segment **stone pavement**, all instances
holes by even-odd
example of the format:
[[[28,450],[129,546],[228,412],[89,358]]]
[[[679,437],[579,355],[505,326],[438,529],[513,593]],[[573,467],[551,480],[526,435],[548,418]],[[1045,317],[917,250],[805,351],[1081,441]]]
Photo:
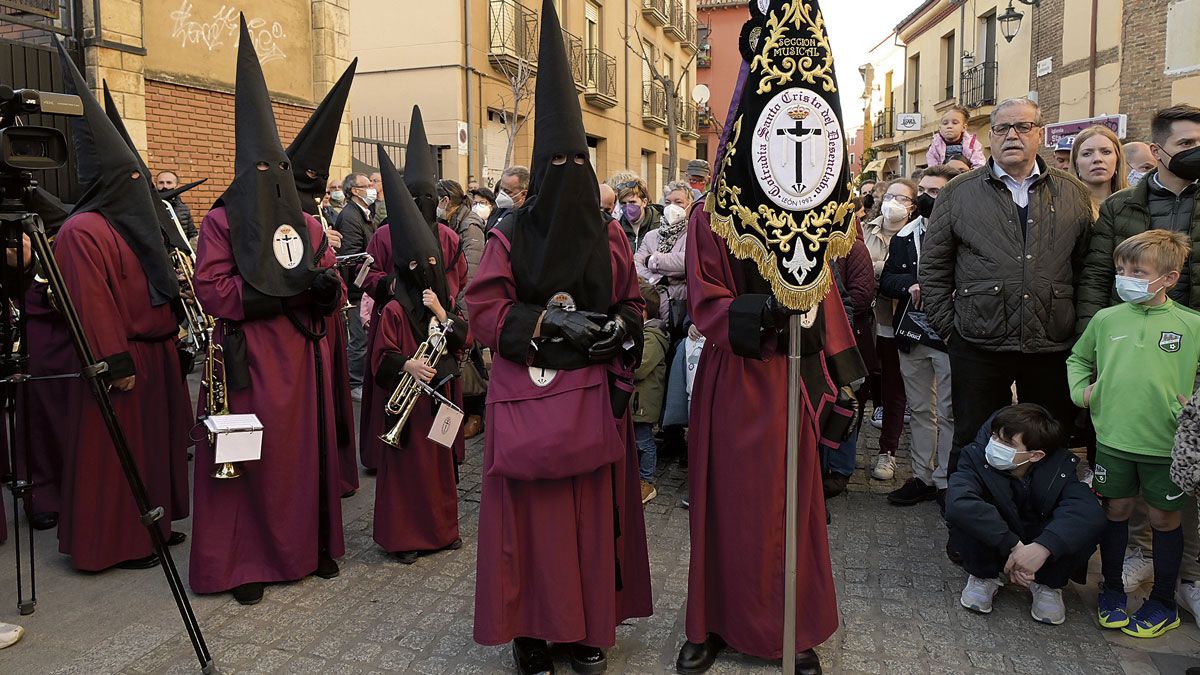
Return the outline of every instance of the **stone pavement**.
[[[1028,593],[1007,586],[998,596],[994,613],[985,618],[959,608],[958,597],[965,575],[944,556],[945,529],[932,502],[905,509],[887,506],[882,494],[902,482],[905,471],[887,484],[865,478],[878,434],[865,424],[857,472],[849,493],[832,500],[830,538],[843,627],[819,651],[828,673],[952,673],[985,672],[1099,674],[1183,673],[1186,665],[1200,665],[1200,632],[1193,621],[1158,641],[1140,641],[1094,627],[1094,593],[1077,586],[1066,593],[1069,620],[1061,627],[1042,626],[1028,617]],[[344,502],[348,553],[335,580],[310,579],[269,588],[261,605],[243,608],[226,595],[191,597],[211,650],[222,672],[385,673],[512,673],[508,648],[478,646],[470,640],[481,449],[472,442],[460,487],[463,549],[422,558],[410,567],[390,561],[370,539],[374,480],[365,476],[359,493]],[[16,616],[12,539],[0,549],[0,620],[21,622],[28,630],[25,640],[0,653],[0,673],[189,673],[199,672],[161,571],[114,571],[90,575],[74,573],[58,553],[53,531],[37,533],[39,604],[33,616]],[[688,555],[687,511],[679,507],[687,472],[672,461],[660,469],[659,496],[645,508],[655,595],[655,616],[620,627],[617,647],[609,652],[609,673],[669,673],[682,638]],[[778,672],[779,665],[725,653],[710,673]],[[186,581],[188,542],[172,550]],[[559,659],[560,672],[570,672],[565,659]]]

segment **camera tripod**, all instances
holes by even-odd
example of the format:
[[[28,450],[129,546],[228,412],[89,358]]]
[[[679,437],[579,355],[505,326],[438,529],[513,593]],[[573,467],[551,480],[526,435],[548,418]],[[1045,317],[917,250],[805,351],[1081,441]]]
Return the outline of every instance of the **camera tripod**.
[[[0,173],[0,241],[4,242],[0,256],[0,265],[6,269],[0,276],[6,294],[19,299],[23,297],[24,284],[8,285],[23,276],[21,263],[15,270],[7,262],[7,250],[15,246],[18,260],[23,263],[23,235],[29,238],[33,257],[48,285],[58,310],[66,325],[82,368],[78,375],[88,383],[115,449],[142,523],[146,528],[204,674],[217,672],[181,579],[159,525],[164,513],[163,507],[152,506],[108,392],[108,385],[102,376],[107,370],[107,364],[96,360],[51,249],[41,216],[26,208],[35,184],[29,174],[15,175]],[[15,401],[15,388],[33,379],[27,374],[27,347],[24,333],[25,325],[22,315],[13,327],[13,313],[10,309],[3,318],[4,327],[0,332],[20,340],[20,350],[2,355],[8,366],[0,383],[6,404]],[[21,615],[32,613],[36,600],[33,566],[33,536],[31,527],[29,535],[30,582],[31,592],[29,600],[24,600],[21,573],[19,515],[15,513],[17,551],[18,606]],[[14,508],[29,494],[29,480],[13,480]],[[15,415],[9,407],[5,419],[9,441],[15,440]]]

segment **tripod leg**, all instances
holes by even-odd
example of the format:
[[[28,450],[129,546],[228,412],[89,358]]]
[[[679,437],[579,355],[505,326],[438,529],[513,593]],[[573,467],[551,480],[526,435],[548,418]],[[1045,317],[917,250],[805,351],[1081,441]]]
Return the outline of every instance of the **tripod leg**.
[[[82,372],[90,386],[119,460],[123,472],[141,517],[142,524],[146,527],[197,656],[204,673],[215,672],[215,667],[183,584],[157,522],[164,514],[162,507],[151,507],[146,489],[128,445],[127,440],[109,396],[107,386],[100,376],[105,372],[107,365],[96,361],[77,313],[50,247],[40,217],[31,215],[23,221],[25,232],[29,235],[37,260],[41,263],[43,273],[58,302],[60,311],[66,323],[76,352],[82,365]]]

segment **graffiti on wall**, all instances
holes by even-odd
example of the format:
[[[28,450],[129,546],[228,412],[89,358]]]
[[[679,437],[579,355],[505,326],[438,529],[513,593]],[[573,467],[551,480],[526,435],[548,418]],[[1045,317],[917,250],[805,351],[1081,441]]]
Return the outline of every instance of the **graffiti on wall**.
[[[222,5],[208,18],[193,16],[194,5],[190,0],[181,0],[179,8],[171,12],[172,30],[171,38],[178,41],[182,48],[198,47],[211,52],[228,44],[236,46],[239,34],[239,9],[233,5]],[[281,23],[267,18],[247,16],[247,25],[261,64],[288,58],[281,44],[287,37]]]

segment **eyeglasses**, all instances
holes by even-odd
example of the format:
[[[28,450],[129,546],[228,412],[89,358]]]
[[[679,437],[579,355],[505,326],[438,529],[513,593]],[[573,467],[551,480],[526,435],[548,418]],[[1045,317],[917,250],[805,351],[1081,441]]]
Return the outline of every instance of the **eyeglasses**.
[[[1027,134],[1040,125],[1034,122],[1020,122],[1011,124],[1007,123],[998,124],[991,126],[992,133],[1001,136],[1007,136],[1010,130],[1016,129],[1018,133],[1022,135]]]
[[[895,200],[903,204],[913,204],[913,199],[906,195],[889,194],[884,194],[881,200],[885,202]]]

